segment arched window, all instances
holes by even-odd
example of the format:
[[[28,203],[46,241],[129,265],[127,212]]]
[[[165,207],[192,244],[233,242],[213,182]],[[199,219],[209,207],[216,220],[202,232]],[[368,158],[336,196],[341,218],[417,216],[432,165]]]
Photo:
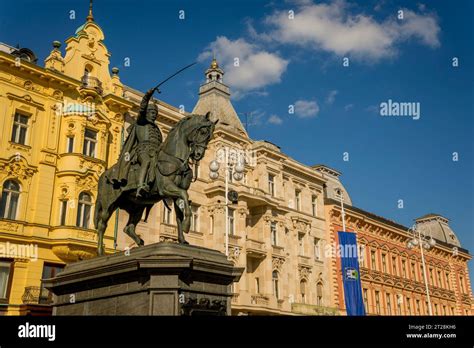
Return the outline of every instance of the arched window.
[[[276,270],[272,272],[273,291],[274,294],[277,299],[281,298],[280,297],[279,290],[278,276],[278,272]]]
[[[92,66],[88,64],[87,64],[84,69],[84,75],[86,78],[91,76],[92,68]]]
[[[0,209],[0,217],[7,219],[15,220],[17,211],[18,203],[20,192],[20,185],[16,182],[12,180],[6,180],[3,185],[1,202]]]
[[[306,303],[306,282],[304,279],[300,281],[300,287],[301,299],[302,303]]]
[[[92,202],[91,196],[88,193],[82,192],[79,196],[78,210],[77,215],[76,226],[79,227],[85,228],[89,228],[90,218],[91,214]]]
[[[316,290],[317,298],[317,304],[318,306],[322,306],[323,304],[322,297],[323,299],[323,286],[322,282],[318,282],[316,288],[317,286],[317,292]]]

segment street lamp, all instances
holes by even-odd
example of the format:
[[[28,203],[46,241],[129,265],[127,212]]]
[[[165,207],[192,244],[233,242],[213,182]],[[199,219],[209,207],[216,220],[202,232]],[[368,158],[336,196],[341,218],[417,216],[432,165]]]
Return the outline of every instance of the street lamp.
[[[339,188],[335,191],[337,191],[337,193],[340,197],[341,214],[342,224],[342,228],[343,232],[346,232],[345,219],[344,201],[343,194],[342,190]]]
[[[230,153],[226,147],[224,150],[225,151],[224,162],[225,192],[225,253],[227,257],[229,254],[229,209],[228,205],[229,203],[229,197],[228,199],[229,191],[228,183],[230,175],[236,181],[242,180],[245,167],[243,161],[238,159],[235,153]],[[210,162],[209,167],[210,171],[209,175],[212,180],[215,180],[219,178],[219,174],[220,164],[218,160],[215,159]],[[221,156],[217,157],[221,160]]]
[[[418,246],[420,247],[421,259],[422,259],[423,275],[427,297],[429,315],[433,315],[428,284],[427,276],[426,267],[424,256],[424,250],[428,250],[436,245],[436,241],[430,235],[429,239],[425,234],[422,233],[420,228],[415,224],[407,231],[413,235],[412,239],[407,242],[407,246],[410,250]]]

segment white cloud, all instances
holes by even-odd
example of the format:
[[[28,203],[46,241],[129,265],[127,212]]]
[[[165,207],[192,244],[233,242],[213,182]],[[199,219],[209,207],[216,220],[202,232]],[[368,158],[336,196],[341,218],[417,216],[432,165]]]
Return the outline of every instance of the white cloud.
[[[303,118],[308,118],[315,117],[319,112],[319,106],[317,102],[315,101],[297,100],[294,105],[295,107],[295,113],[298,117]]]
[[[333,104],[335,100],[336,96],[338,93],[338,91],[336,90],[331,90],[326,98],[326,103],[329,104]]]
[[[440,45],[438,37],[440,30],[437,19],[434,15],[425,13],[421,8],[419,14],[404,8],[404,20],[398,20],[395,15],[383,21],[378,21],[365,13],[352,13],[349,4],[343,0],[335,0],[327,4],[308,4],[299,6],[295,11],[295,19],[288,19],[288,11],[277,11],[265,18],[264,23],[270,28],[268,32],[259,34],[254,31],[254,37],[261,37],[268,41],[270,37],[274,42],[282,44],[292,44],[333,53],[339,56],[349,56],[362,59],[376,60],[392,56],[397,53],[397,44],[404,41],[415,38],[430,47],[436,47]]]
[[[212,52],[215,52],[218,61],[225,73],[224,82],[233,88],[238,95],[247,91],[260,89],[272,84],[279,83],[282,75],[286,70],[289,61],[282,58],[277,53],[271,53],[262,49],[256,45],[248,43],[245,39],[230,40],[224,36],[218,36],[215,41],[210,44],[206,50],[199,55],[198,61],[208,61],[212,56]],[[238,59],[239,66],[235,66],[236,59]]]
[[[347,111],[351,110],[354,106],[354,104],[348,104],[344,106],[344,110]]]
[[[267,122],[271,124],[278,125],[282,124],[283,122],[282,118],[278,117],[280,116],[275,115],[271,115],[268,120]]]

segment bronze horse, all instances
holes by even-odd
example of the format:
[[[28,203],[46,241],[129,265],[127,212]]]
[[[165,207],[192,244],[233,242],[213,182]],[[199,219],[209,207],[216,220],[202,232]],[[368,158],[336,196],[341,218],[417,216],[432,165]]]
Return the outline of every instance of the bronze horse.
[[[156,167],[149,169],[154,171],[154,180],[148,193],[141,197],[137,197],[137,173],[139,169],[139,163],[131,163],[127,174],[128,178],[126,186],[117,188],[108,178],[112,171],[117,169],[118,163],[108,169],[100,176],[98,186],[98,196],[96,201],[94,221],[98,236],[98,255],[104,255],[103,238],[108,221],[113,213],[118,208],[127,211],[129,215],[129,219],[123,231],[132,238],[138,246],[144,245],[144,241],[136,234],[135,230],[146,208],[146,217],[155,203],[164,200],[166,206],[166,199],[173,199],[177,221],[179,243],[187,244],[183,233],[189,233],[191,218],[191,209],[187,191],[192,181],[193,173],[189,165],[190,160],[197,162],[203,158],[217,122],[210,121],[210,112],[205,115],[189,115],[180,120],[169,133],[166,139],[159,147]]]

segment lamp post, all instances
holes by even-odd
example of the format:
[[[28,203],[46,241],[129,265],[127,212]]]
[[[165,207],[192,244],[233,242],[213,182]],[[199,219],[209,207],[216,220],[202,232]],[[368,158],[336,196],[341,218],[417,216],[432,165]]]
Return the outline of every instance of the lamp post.
[[[338,189],[337,192],[340,197],[341,214],[342,224],[342,229],[345,233],[346,232],[345,219],[345,214],[344,205],[343,201],[344,201],[343,197],[343,193],[341,189]]]
[[[436,241],[430,236],[429,239],[425,234],[421,233],[421,230],[417,226],[417,224],[415,224],[407,231],[413,235],[411,240],[407,242],[407,246],[410,250],[418,246],[420,247],[421,259],[422,259],[423,275],[428,305],[429,315],[433,315],[432,311],[432,307],[430,297],[428,282],[424,254],[424,250],[428,250],[436,245]]]
[[[242,180],[243,176],[244,169],[244,165],[241,161],[236,158],[235,153],[229,153],[227,146],[224,150],[225,154],[224,155],[223,168],[224,166],[225,188],[225,253],[227,257],[229,254],[229,200],[228,196],[229,192],[229,177],[231,176],[236,181]],[[219,178],[219,173],[221,156],[218,156],[219,160],[215,159],[210,162],[209,167],[210,171],[209,175],[212,180],[215,180]]]

